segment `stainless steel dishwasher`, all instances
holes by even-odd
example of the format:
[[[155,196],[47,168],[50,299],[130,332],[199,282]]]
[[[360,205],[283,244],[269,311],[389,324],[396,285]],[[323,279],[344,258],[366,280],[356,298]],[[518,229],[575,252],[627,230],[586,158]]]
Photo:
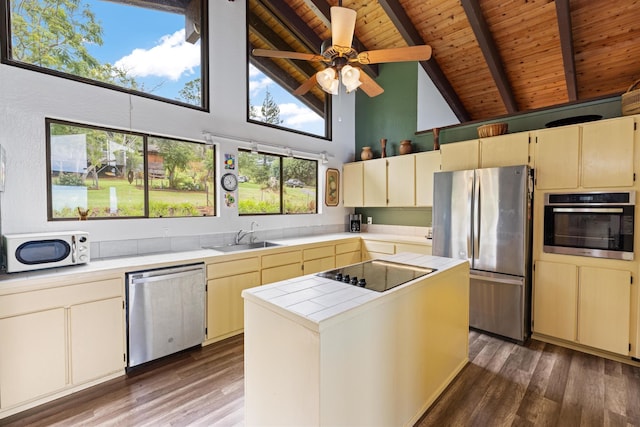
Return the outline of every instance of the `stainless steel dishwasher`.
[[[205,274],[204,263],[127,273],[127,332],[128,368],[201,344],[205,336]]]

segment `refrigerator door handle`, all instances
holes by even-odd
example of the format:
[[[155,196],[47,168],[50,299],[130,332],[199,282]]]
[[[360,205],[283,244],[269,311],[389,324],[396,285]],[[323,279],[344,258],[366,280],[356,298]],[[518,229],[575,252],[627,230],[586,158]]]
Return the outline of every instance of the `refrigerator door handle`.
[[[510,279],[506,278],[500,278],[489,276],[482,276],[478,275],[470,274],[470,279],[480,280],[482,281],[499,283],[503,284],[518,285],[523,285],[523,278]]]
[[[469,223],[467,229],[467,257],[472,261],[473,257],[471,242],[474,223],[474,216],[470,214]],[[472,212],[473,204],[473,197],[475,189],[474,183],[475,179],[475,173],[468,179],[467,204],[468,212]]]
[[[481,231],[480,227],[481,221],[481,204],[482,194],[481,181],[480,176],[476,175],[475,188],[475,205],[473,213],[474,217],[474,241],[473,256],[474,260],[480,258],[480,245]]]

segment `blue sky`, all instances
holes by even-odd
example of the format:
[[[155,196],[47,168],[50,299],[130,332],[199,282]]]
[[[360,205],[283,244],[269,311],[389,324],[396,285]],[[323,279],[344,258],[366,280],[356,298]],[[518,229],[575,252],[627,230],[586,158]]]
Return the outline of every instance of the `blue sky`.
[[[103,46],[92,45],[88,47],[91,54],[102,62],[111,64],[124,69],[140,83],[144,85],[145,91],[171,99],[177,99],[179,90],[184,87],[185,83],[200,76],[200,43],[192,44],[184,41],[184,16],[99,0],[86,0],[103,29]],[[267,88],[281,109],[282,126],[319,135],[324,135],[324,120],[306,107],[295,98],[252,66],[250,76],[250,94],[253,105],[261,107]]]

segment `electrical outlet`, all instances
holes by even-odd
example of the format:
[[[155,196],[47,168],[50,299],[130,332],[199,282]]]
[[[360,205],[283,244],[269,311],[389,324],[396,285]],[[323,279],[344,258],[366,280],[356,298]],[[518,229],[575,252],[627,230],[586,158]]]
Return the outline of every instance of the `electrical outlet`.
[[[370,224],[368,225],[372,224],[372,217],[367,217],[367,224]]]

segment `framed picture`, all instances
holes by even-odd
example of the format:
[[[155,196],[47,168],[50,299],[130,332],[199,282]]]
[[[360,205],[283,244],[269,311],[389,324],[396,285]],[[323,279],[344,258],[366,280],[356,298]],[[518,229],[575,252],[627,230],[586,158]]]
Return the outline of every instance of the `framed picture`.
[[[337,206],[339,203],[339,190],[340,186],[339,175],[339,170],[330,168],[326,170],[325,191],[325,204],[328,206]]]

